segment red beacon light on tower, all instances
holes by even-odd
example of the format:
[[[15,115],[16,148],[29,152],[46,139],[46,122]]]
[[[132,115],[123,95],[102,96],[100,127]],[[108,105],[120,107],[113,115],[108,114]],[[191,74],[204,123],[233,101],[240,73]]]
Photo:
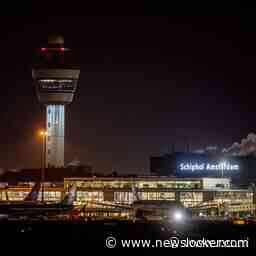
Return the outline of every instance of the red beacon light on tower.
[[[41,50],[41,52],[46,52],[47,50],[47,48],[43,47],[39,50]]]

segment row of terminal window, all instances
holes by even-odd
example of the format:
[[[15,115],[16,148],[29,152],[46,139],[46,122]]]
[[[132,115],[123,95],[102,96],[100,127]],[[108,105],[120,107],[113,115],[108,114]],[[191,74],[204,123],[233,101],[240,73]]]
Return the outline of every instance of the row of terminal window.
[[[42,89],[74,89],[74,86],[73,81],[69,81],[71,82],[66,83],[68,82],[60,83],[62,82],[53,82],[49,83],[41,82],[40,85]]]

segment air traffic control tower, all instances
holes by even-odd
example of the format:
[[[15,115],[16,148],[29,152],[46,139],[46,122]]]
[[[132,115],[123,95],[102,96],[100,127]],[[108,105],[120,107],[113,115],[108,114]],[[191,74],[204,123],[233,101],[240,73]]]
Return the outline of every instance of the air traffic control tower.
[[[65,128],[65,109],[66,105],[72,102],[76,90],[80,72],[79,66],[74,59],[74,55],[70,49],[66,48],[65,49],[63,36],[55,35],[48,38],[48,42],[36,51],[34,58],[32,69],[32,76],[36,89],[37,95],[39,102],[45,106],[46,115],[46,128],[47,132],[45,162],[46,167],[62,167],[65,165],[64,160]]]

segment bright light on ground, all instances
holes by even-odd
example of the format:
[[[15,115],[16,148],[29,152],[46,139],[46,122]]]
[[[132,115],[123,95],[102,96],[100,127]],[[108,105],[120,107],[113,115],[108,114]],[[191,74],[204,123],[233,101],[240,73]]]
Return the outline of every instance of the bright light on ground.
[[[183,218],[183,214],[182,213],[177,211],[177,212],[174,213],[174,217],[175,221],[181,221]]]

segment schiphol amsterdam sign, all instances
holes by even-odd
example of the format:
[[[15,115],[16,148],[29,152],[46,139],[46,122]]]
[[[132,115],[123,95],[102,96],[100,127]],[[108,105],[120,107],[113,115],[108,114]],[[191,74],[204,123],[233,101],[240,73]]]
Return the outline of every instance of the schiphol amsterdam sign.
[[[193,172],[200,171],[238,171],[240,170],[240,166],[237,164],[232,164],[228,162],[222,162],[214,164],[210,163],[198,163],[192,162],[194,163],[188,162],[183,162],[179,164],[179,167],[180,171],[189,171]]]

